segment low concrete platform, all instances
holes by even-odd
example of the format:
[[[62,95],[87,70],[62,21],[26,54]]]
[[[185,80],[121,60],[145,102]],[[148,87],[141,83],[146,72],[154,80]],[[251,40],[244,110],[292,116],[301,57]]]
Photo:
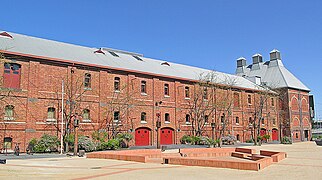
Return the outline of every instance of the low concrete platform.
[[[130,150],[114,151],[94,152],[87,155],[87,158],[112,159],[138,162],[145,163],[158,163],[179,165],[192,166],[201,166],[208,167],[227,168],[245,170],[253,170],[258,171],[272,164],[272,162],[277,162],[285,158],[286,158],[286,153],[282,152],[264,151],[260,151],[260,154],[256,154],[256,150],[249,148],[189,148],[183,149],[173,150],[162,152],[158,149],[146,149]],[[218,158],[220,157],[227,157],[225,158]]]
[[[17,179],[77,179],[114,180],[125,179],[137,180],[145,179],[162,180],[167,179],[184,180],[197,179],[208,180],[219,179],[224,180],[229,179],[247,180],[296,179],[301,179],[320,180],[322,176],[322,147],[315,144],[315,142],[304,142],[300,143],[294,143],[290,145],[276,144],[265,144],[260,147],[256,146],[242,147],[247,148],[254,149],[258,152],[265,150],[277,152],[287,152],[287,158],[277,163],[274,162],[269,166],[259,171],[253,171],[223,168],[218,168],[195,166],[188,166],[154,163],[140,163],[136,162],[106,159],[85,158],[73,157],[57,157],[48,153],[47,158],[34,156],[30,159],[20,159],[24,157],[23,155],[18,159],[7,159],[7,164],[0,164],[0,179],[16,180]],[[218,158],[226,159],[226,157],[216,157]],[[245,160],[238,158],[241,162]]]

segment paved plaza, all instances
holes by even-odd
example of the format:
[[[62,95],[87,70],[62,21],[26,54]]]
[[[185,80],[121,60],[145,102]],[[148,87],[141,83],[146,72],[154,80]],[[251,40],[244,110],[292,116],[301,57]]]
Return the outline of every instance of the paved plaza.
[[[174,165],[168,165],[149,163],[141,163],[125,161],[98,159],[90,159],[74,157],[63,157],[55,156],[51,158],[40,156],[42,158],[16,159],[8,159],[5,165],[0,164],[0,179],[151,179],[155,180],[160,179],[214,179],[278,179],[322,179],[322,146],[316,146],[314,142],[303,142],[290,145],[274,144],[269,144],[259,147],[249,146],[258,151],[261,149],[276,151],[283,151],[287,153],[287,158],[278,163],[275,163],[259,172],[253,171],[205,167],[182,166]]]

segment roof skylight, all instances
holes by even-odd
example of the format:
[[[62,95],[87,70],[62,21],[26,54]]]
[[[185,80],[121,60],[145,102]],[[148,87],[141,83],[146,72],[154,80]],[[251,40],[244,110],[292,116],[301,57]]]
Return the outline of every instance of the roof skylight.
[[[171,65],[167,62],[164,62],[160,64],[163,65],[169,66]]]
[[[115,53],[116,52],[110,51],[108,51],[109,53],[115,57],[119,57],[120,56]]]
[[[134,58],[140,61],[143,61],[140,57],[133,55]]]

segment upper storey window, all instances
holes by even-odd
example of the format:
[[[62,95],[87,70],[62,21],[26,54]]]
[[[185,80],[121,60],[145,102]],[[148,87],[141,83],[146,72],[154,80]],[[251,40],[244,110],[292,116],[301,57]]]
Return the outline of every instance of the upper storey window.
[[[87,73],[86,72],[84,79],[84,87],[87,88],[91,88],[91,74]]]
[[[247,100],[249,105],[253,104],[252,103],[252,99],[251,95],[248,95],[248,96]]]
[[[120,91],[120,78],[119,77],[115,77],[114,80],[114,90],[116,91]]]
[[[190,98],[190,90],[188,86],[186,86],[185,89],[185,98]]]
[[[146,89],[146,81],[141,81],[141,93],[146,93],[147,92]]]
[[[21,66],[20,64],[12,63],[5,63],[4,66],[3,84],[4,87],[8,88],[12,88],[19,89],[20,87],[21,70]]]
[[[165,96],[169,96],[169,84],[164,84],[164,94]]]

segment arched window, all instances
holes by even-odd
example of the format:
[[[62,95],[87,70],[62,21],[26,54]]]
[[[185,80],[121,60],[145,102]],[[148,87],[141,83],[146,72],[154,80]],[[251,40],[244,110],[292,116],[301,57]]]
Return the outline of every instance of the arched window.
[[[252,105],[252,99],[251,95],[248,95],[248,99],[247,97],[248,101],[249,106],[251,103]]]
[[[221,117],[221,124],[223,124],[225,120],[225,114],[223,112],[223,115]]]
[[[209,116],[207,115],[205,115],[204,118],[205,123],[208,123]]]
[[[170,114],[169,113],[165,113],[165,122],[170,122]]]
[[[7,88],[12,88],[19,89],[20,87],[21,68],[21,66],[20,64],[12,63],[4,63],[4,69],[3,82],[3,86]]]
[[[169,96],[169,84],[164,84],[164,94],[165,96]]]
[[[236,117],[236,124],[239,124],[239,117]]]
[[[188,114],[186,114],[186,119],[185,117],[186,123],[190,123],[190,115]]]
[[[206,100],[208,99],[208,91],[207,87],[204,87],[203,92],[203,99]]]
[[[146,89],[146,81],[141,81],[141,93],[146,93],[147,92]]]
[[[13,120],[14,118],[14,106],[12,105],[6,105],[5,108],[5,115],[4,120]]]
[[[56,119],[56,117],[55,108],[53,107],[49,107],[47,110],[47,119]]]
[[[83,112],[82,117],[83,121],[85,121],[88,120],[86,121],[90,120],[90,110],[88,109],[84,109]]]
[[[114,80],[114,90],[116,91],[120,91],[120,78],[119,77],[115,77]]]
[[[4,148],[7,149],[12,149],[12,138],[10,137],[5,137],[4,140]]]
[[[87,88],[91,88],[91,74],[87,73],[86,72],[84,79],[84,87]]]
[[[271,99],[271,106],[274,107],[275,106],[275,102],[273,96]]]
[[[185,89],[185,98],[190,98],[190,90],[188,86],[186,86]]]
[[[119,122],[120,120],[120,111],[114,111],[114,122]]]
[[[141,114],[141,120],[142,122],[146,122],[146,114],[147,113],[143,112]]]

